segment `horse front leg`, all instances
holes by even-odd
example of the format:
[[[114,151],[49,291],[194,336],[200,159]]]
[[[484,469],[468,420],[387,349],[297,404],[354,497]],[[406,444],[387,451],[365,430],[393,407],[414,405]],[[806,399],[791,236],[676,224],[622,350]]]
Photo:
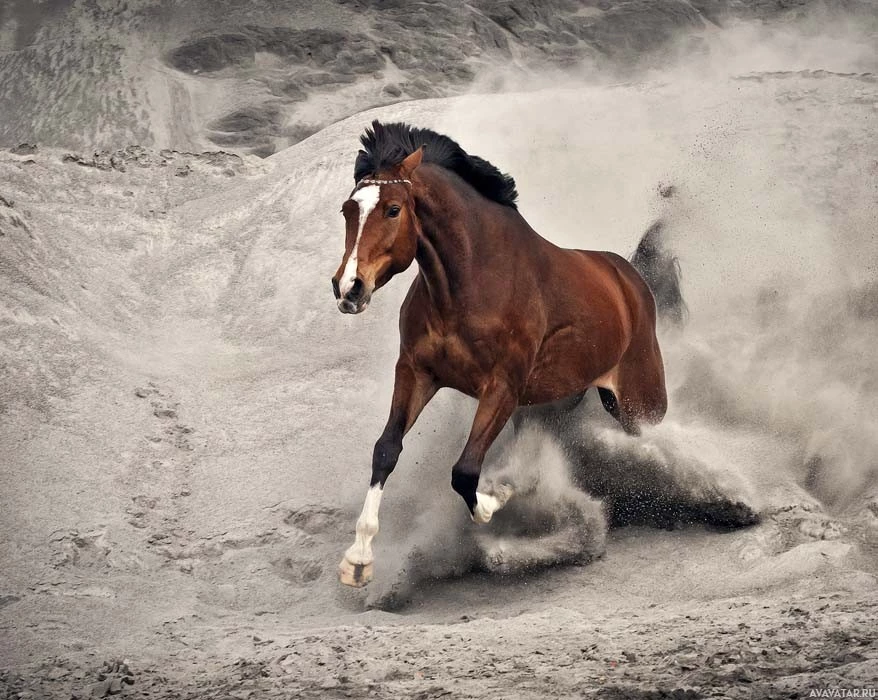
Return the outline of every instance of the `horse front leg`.
[[[385,482],[397,464],[402,448],[403,438],[426,405],[435,394],[438,388],[430,375],[416,369],[401,357],[396,366],[393,396],[389,418],[383,432],[374,446],[370,484],[361,514],[357,520],[355,542],[346,552],[339,566],[339,580],[345,585],[361,587],[367,584],[373,577],[373,553],[371,544],[379,528],[378,515]]]
[[[478,492],[478,487],[483,461],[488,450],[503,428],[518,404],[517,396],[510,386],[502,382],[493,381],[479,399],[479,403],[468,440],[460,457],[452,469],[452,487],[464,500],[474,521],[485,524],[490,521],[494,512],[503,507],[512,495],[512,488],[504,485],[494,495]]]

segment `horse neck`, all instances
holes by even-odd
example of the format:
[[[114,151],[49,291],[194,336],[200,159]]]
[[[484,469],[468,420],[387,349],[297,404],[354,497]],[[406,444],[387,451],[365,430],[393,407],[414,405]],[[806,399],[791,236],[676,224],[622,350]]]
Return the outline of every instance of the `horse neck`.
[[[473,285],[470,267],[484,241],[484,228],[478,225],[480,216],[477,209],[472,206],[471,197],[460,189],[463,185],[444,172],[437,172],[438,168],[422,167],[417,172],[418,176],[414,193],[417,215],[420,228],[416,256],[421,275],[434,304],[440,312],[451,312],[470,291]]]

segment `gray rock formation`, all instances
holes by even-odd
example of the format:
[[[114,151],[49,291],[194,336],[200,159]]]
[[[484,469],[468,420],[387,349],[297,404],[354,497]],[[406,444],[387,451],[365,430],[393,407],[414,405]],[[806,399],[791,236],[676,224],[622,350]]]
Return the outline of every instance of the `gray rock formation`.
[[[761,20],[794,16],[819,7],[825,0],[484,0],[419,0],[339,0],[317,4],[293,0],[262,0],[245,4],[193,0],[171,3],[148,0],[90,3],[10,1],[0,9],[0,145],[12,146],[26,140],[63,148],[121,148],[133,142],[152,147],[203,150],[218,146],[265,156],[303,139],[323,126],[365,108],[410,99],[451,95],[466,91],[477,77],[502,66],[524,72],[548,65],[563,69],[583,63],[623,71],[656,59],[682,35],[695,38],[714,25],[741,18]],[[875,13],[875,0],[845,0],[845,6]]]

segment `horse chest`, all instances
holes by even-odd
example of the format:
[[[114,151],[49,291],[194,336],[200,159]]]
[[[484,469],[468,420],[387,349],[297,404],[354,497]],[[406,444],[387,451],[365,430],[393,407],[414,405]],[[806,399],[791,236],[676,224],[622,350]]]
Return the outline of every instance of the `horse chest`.
[[[479,387],[483,384],[487,361],[484,353],[480,351],[480,343],[476,341],[467,341],[455,333],[447,334],[430,332],[423,335],[415,345],[414,357],[417,363],[432,373],[443,385],[471,395],[477,394]]]

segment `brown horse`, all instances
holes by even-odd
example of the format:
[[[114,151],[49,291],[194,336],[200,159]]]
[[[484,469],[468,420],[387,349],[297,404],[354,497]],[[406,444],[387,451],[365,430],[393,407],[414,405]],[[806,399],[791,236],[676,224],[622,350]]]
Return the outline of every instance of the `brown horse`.
[[[630,262],[613,253],[563,249],[540,237],[517,211],[515,182],[486,161],[470,155],[452,140],[429,130],[375,121],[362,137],[354,175],[356,186],[342,208],[346,223],[346,251],[332,282],[339,310],[353,315],[366,309],[374,292],[417,260],[420,269],[400,310],[400,347],[389,419],[374,448],[370,486],[356,529],[356,539],[340,563],[341,582],[360,587],[371,579],[373,558],[371,542],[378,530],[378,512],[384,484],[398,461],[404,437],[438,389],[448,386],[479,400],[469,439],[452,470],[452,487],[463,498],[474,521],[485,524],[513,493],[507,485],[490,494],[477,491],[485,453],[517,408],[583,396],[589,387],[598,387],[604,406],[628,433],[637,434],[640,422],[655,423],[663,418],[667,404],[662,358],[656,336],[656,302],[646,282]],[[675,262],[660,250],[660,240],[643,241],[638,251],[644,271],[661,276],[671,296],[670,310],[678,314],[682,308]]]

